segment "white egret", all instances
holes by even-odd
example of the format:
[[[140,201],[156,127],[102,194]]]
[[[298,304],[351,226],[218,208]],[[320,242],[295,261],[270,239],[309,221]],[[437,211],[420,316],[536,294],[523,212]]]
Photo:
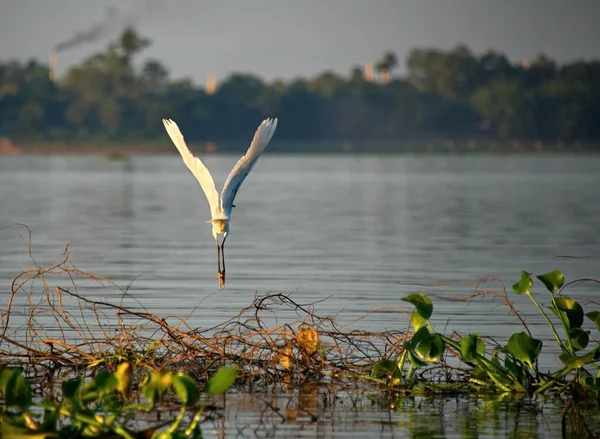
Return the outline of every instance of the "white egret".
[[[201,160],[193,156],[186,144],[184,138],[175,121],[163,119],[163,123],[172,141],[179,151],[184,162],[200,184],[208,200],[211,212],[212,233],[217,245],[218,269],[219,287],[221,291],[225,286],[225,271],[224,243],[229,234],[229,226],[234,199],[242,183],[271,139],[277,127],[277,118],[273,119],[265,119],[258,128],[246,154],[239,159],[226,180],[220,196],[217,192],[213,178],[208,170]],[[219,245],[218,235],[223,235],[223,240]]]

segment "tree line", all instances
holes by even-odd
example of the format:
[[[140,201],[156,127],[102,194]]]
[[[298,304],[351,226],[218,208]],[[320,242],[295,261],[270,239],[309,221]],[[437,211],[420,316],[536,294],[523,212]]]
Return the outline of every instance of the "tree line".
[[[370,79],[362,67],[353,67],[348,77],[325,71],[313,78],[266,82],[257,76],[240,73],[227,77],[213,93],[187,79],[171,79],[165,66],[157,60],[148,60],[140,65],[134,61],[150,42],[132,29],[127,29],[104,51],[94,54],[70,70],[58,81],[50,80],[48,66],[33,60],[23,63],[13,61],[0,63],[0,137],[54,141],[61,140],[148,141],[165,138],[161,118],[175,119],[190,141],[246,139],[264,117],[279,116],[278,138],[293,140],[346,140],[377,141],[430,137],[435,138],[564,141],[596,141],[600,139],[600,62],[596,60],[559,65],[543,54],[528,62],[511,63],[501,52],[491,50],[475,55],[467,46],[459,45],[451,50],[413,49],[407,57],[405,77],[393,74],[399,63],[394,53],[388,52],[374,65],[375,79]]]

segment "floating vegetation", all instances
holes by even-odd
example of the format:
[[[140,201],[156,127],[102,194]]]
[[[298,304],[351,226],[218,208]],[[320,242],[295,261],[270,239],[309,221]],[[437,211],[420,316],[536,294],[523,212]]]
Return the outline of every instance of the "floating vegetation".
[[[139,392],[143,397],[130,398],[132,373],[130,364],[126,362],[118,365],[116,372],[112,373],[105,369],[97,371],[92,380],[85,382],[82,377],[63,380],[60,395],[51,399],[47,397],[38,405],[43,411],[42,415],[37,414],[33,404],[32,387],[18,368],[5,368],[0,373],[0,391],[4,397],[5,407],[0,410],[0,432],[2,437],[26,438],[53,437],[112,437],[116,436],[128,439],[139,437],[158,437],[162,439],[177,437],[201,437],[200,422],[208,404],[200,402],[200,391],[195,380],[186,374],[163,370],[149,372],[139,387]],[[143,425],[150,423],[150,419],[145,419],[145,423],[139,423],[140,414],[147,414],[156,409],[158,403],[164,401],[169,390],[176,394],[179,408],[176,416],[166,421],[155,422],[152,426],[134,430],[132,424]],[[224,393],[235,382],[236,366],[219,368],[206,385],[207,393],[215,395]]]
[[[271,294],[256,298],[234,318],[210,329],[191,328],[182,317],[162,317],[141,309],[90,299],[78,293],[78,285],[90,281],[107,288],[120,288],[109,279],[79,270],[71,262],[67,247],[58,261],[46,267],[37,264],[15,277],[7,303],[1,308],[0,357],[0,391],[5,404],[0,410],[1,434],[43,437],[70,437],[74,435],[137,437],[145,430],[145,437],[195,437],[206,414],[210,395],[223,393],[232,387],[254,392],[281,386],[324,385],[362,394],[380,395],[393,408],[404,395],[467,395],[496,394],[566,396],[563,423],[579,411],[580,400],[597,400],[600,390],[600,344],[597,339],[600,328],[600,306],[590,300],[591,310],[584,309],[580,302],[563,294],[565,288],[596,280],[586,279],[565,284],[563,273],[555,271],[533,277],[524,271],[511,294],[526,295],[543,316],[561,353],[562,366],[553,372],[540,372],[537,359],[545,347],[511,303],[510,292],[476,289],[469,300],[489,295],[499,299],[522,325],[503,345],[477,333],[460,335],[438,332],[431,321],[435,306],[430,297],[418,291],[401,299],[414,311],[406,313],[410,329],[380,332],[344,331],[333,318],[316,316],[311,305],[301,305],[285,294]],[[158,405],[174,416],[168,419],[146,417],[143,429],[132,429],[131,422],[141,414],[157,413]],[[269,317],[289,310],[297,316],[296,321],[268,326]],[[541,293],[532,293],[535,278],[551,302],[546,308],[540,302]]]

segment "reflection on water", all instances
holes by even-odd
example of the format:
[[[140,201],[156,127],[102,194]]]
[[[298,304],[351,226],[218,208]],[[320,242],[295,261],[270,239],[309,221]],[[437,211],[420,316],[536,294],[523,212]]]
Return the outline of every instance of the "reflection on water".
[[[361,438],[371,437],[386,438],[495,438],[499,437],[532,438],[561,437],[561,418],[563,406],[557,401],[546,402],[521,396],[493,395],[481,399],[449,396],[429,397],[406,396],[390,401],[379,395],[357,397],[355,393],[331,393],[325,388],[307,385],[291,393],[280,393],[264,395],[252,394],[228,394],[226,401],[216,402],[226,410],[223,420],[204,426],[204,437],[262,437],[295,438],[311,437],[330,438],[352,437]],[[569,437],[587,437],[588,429],[595,432],[600,426],[598,419],[583,412],[577,423],[567,422]]]

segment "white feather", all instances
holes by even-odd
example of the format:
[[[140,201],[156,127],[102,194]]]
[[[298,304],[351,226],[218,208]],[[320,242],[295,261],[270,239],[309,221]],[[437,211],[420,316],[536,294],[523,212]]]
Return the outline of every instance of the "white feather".
[[[163,123],[172,141],[179,151],[182,157],[184,162],[200,184],[208,200],[212,217],[218,216],[220,208],[219,196],[217,192],[213,178],[208,170],[201,160],[193,156],[185,142],[184,138],[177,125],[174,121],[163,119]]]
[[[230,173],[219,196],[216,190],[213,178],[207,168],[198,158],[193,156],[186,144],[184,138],[175,121],[163,119],[163,123],[171,139],[179,151],[184,162],[196,178],[204,191],[210,206],[212,219],[229,219],[233,203],[240,186],[270,141],[277,127],[277,118],[264,120],[258,128],[246,154],[240,158]]]
[[[270,141],[276,129],[278,120],[276,119],[267,119],[263,121],[257,130],[246,154],[240,158],[230,173],[224,185],[221,195],[221,204],[222,210],[226,217],[230,217],[233,203],[240,186],[251,170]]]

